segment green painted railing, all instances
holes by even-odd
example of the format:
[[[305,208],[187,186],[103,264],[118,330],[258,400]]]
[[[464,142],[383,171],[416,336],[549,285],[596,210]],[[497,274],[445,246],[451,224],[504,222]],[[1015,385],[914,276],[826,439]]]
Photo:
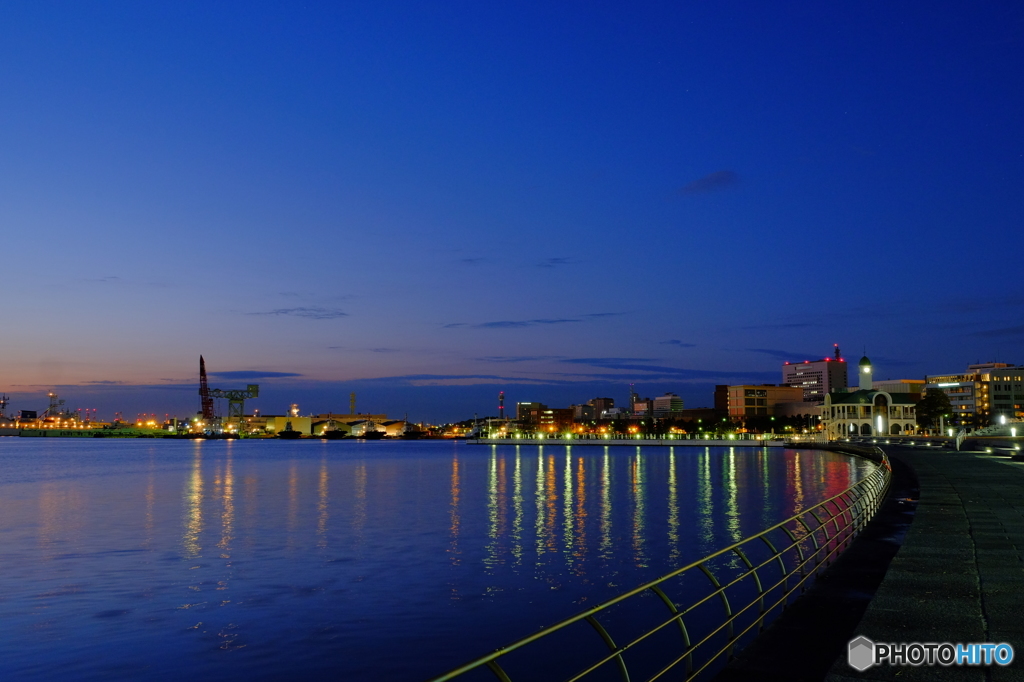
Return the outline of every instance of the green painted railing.
[[[759,633],[768,621],[808,587],[808,583],[854,540],[882,504],[891,480],[891,465],[882,451],[876,448],[863,454],[877,464],[867,476],[849,488],[765,530],[627,592],[469,662],[429,681],[444,682],[458,678],[495,679],[504,682],[552,680],[620,680],[624,682],[665,679],[691,680],[724,658],[731,658],[736,648]],[[674,591],[690,597],[687,606],[671,596]],[[702,585],[708,592],[694,599],[694,584]],[[652,617],[654,604],[662,615]]]

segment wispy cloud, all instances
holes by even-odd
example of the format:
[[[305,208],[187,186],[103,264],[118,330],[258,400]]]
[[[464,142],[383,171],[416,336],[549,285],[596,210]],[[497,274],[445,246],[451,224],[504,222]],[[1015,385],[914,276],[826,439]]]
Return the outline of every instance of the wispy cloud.
[[[483,323],[474,326],[478,328],[506,328],[555,325],[580,322],[581,320],[577,318],[540,318],[540,319],[513,321],[495,321]]]
[[[510,363],[533,362],[560,359],[560,356],[487,356],[476,359],[479,361],[497,363]]]
[[[481,263],[486,262],[487,259],[483,257],[467,257],[465,258],[461,258],[460,262],[467,265],[477,265]]]
[[[121,381],[107,380],[97,380],[93,381],[87,381],[83,382],[83,385],[124,385],[125,382]]]
[[[561,360],[562,363],[588,366],[606,369],[637,373],[642,373],[641,377],[644,381],[659,378],[686,379],[731,378],[744,378],[752,380],[764,380],[777,377],[777,372],[690,369],[651,364],[654,360],[646,358],[593,357],[589,358],[574,358]],[[614,375],[606,373],[576,374],[596,378],[623,378],[624,375]]]
[[[730,170],[720,170],[698,179],[691,182],[679,189],[678,193],[685,196],[690,195],[703,194],[728,188],[737,184],[739,179],[736,173]]]
[[[493,329],[516,328],[577,323],[589,320],[618,316],[624,314],[617,312],[603,312],[586,314],[570,318],[540,318],[525,320],[503,320],[469,324],[461,322],[444,324],[442,328],[460,328]]]
[[[538,267],[551,268],[572,264],[577,261],[567,257],[554,257],[550,258],[547,258],[538,263]]]
[[[300,317],[310,319],[336,319],[347,316],[349,314],[337,309],[317,307],[296,307],[294,308],[283,308],[270,311],[248,313],[249,315],[272,316],[289,316]]]
[[[572,358],[560,360],[561,362],[569,364],[580,364],[601,367],[617,368],[624,363],[628,363],[632,366],[633,363],[649,363],[656,360],[648,358],[624,357],[587,357],[585,358]]]
[[[818,354],[812,353],[800,353],[782,350],[755,348],[747,348],[746,351],[764,354],[779,360],[795,362],[812,358],[819,359]]]
[[[293,377],[299,377],[304,375],[297,373],[268,371],[250,370],[238,370],[236,371],[231,371],[209,372],[210,376],[225,379],[255,379],[270,378]]]
[[[478,374],[414,374],[406,375],[383,377],[361,379],[350,383],[387,384],[414,386],[447,386],[470,385],[494,382],[499,382],[503,385],[541,385],[569,383],[562,379],[519,377],[510,377],[498,375]]]
[[[788,329],[796,329],[818,327],[823,326],[822,323],[802,322],[794,322],[792,323],[780,323],[762,324],[743,326],[739,329],[750,330],[762,330],[777,329],[781,330]]]
[[[1024,326],[1012,326],[1014,327],[1009,327],[972,332],[971,336],[986,338],[993,338],[1014,337],[1024,335]]]
[[[681,348],[692,348],[696,346],[695,344],[691,343],[684,342],[680,340],[676,339],[671,339],[666,341],[658,342],[662,345],[670,345],[675,346]]]

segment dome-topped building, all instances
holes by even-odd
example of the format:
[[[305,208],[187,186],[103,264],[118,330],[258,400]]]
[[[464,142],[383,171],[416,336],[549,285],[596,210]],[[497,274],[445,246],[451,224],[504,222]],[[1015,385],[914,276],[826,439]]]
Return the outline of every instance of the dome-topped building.
[[[869,391],[873,390],[872,365],[869,359],[865,354],[858,363],[859,386],[860,390],[865,390]]]
[[[822,423],[830,441],[842,437],[902,435],[914,433],[916,426],[916,399],[912,393],[897,393],[873,388],[873,368],[868,356],[863,356],[858,364],[859,390],[851,392],[835,392],[826,396],[822,408]]]

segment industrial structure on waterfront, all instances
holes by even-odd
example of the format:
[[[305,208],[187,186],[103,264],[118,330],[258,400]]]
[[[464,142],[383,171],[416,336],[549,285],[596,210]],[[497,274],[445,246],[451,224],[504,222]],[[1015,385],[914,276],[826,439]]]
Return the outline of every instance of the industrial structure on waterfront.
[[[409,437],[413,434],[460,436],[490,432],[552,434],[636,434],[785,433],[820,434],[823,438],[917,434],[926,431],[970,430],[1015,423],[1024,418],[1024,366],[999,363],[970,364],[965,372],[927,375],[924,379],[874,379],[874,368],[865,356],[857,366],[856,386],[850,386],[847,363],[835,344],[834,357],[781,363],[780,383],[716,385],[712,407],[687,408],[678,393],[668,392],[653,398],[640,396],[633,384],[628,384],[628,398],[619,405],[608,395],[560,408],[536,401],[516,401],[514,415],[505,413],[505,390],[497,392],[497,416],[434,427],[391,418],[385,413],[359,413],[354,392],[349,394],[348,411],[302,413],[296,403],[276,414],[251,408],[261,395],[259,384],[224,388],[211,386],[204,356],[200,356],[197,411],[186,419],[150,413],[125,420],[119,412],[109,421],[98,421],[95,408],[69,410],[65,400],[50,390],[46,409],[21,409],[9,415],[10,397],[0,393],[0,435],[30,435],[34,433],[73,435],[100,429],[105,435],[159,432],[183,436],[228,437],[303,437],[344,438]],[[928,394],[943,393],[950,406],[935,422],[927,417],[919,424],[917,405]]]

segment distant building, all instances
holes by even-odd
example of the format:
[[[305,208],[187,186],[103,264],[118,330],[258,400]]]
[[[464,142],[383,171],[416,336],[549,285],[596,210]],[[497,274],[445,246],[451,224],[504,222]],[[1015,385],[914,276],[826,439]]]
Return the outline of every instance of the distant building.
[[[376,422],[369,419],[359,420],[349,423],[349,434],[357,438],[365,436],[370,432],[382,432],[386,430]]]
[[[594,420],[597,418],[593,406],[586,404],[581,405],[573,405],[569,408],[573,410],[573,417],[574,421],[579,422]]]
[[[726,415],[728,413],[729,403],[729,385],[716,385],[714,395],[714,409],[720,411],[722,415]]]
[[[859,390],[847,392],[833,392],[825,396],[821,417],[822,425],[829,439],[857,436],[901,435],[916,432],[916,402],[911,393],[892,393],[875,389],[872,378],[873,369],[869,359],[865,355],[858,364]]]
[[[605,420],[617,420],[628,419],[632,414],[629,408],[619,407],[612,407],[602,411],[601,418]]]
[[[323,413],[313,417],[314,421],[333,421],[347,423],[362,420],[371,420],[378,423],[384,422],[389,420],[388,416],[384,414],[354,413],[356,414]]]
[[[333,431],[349,434],[351,433],[351,424],[347,422],[332,420],[313,420],[311,426],[311,431],[313,435],[319,436],[323,436],[326,432]]]
[[[945,393],[950,401],[953,413],[952,422],[957,425],[982,426],[1003,416],[1010,417],[1024,416],[1024,392],[1021,388],[1024,375],[1024,367],[1003,363],[970,364],[964,373],[925,376],[924,390],[937,389]]]
[[[516,406],[516,420],[526,425],[531,424],[539,424],[541,412],[548,408],[544,404],[537,402],[518,402]]]
[[[574,420],[578,422],[602,419],[603,412],[614,407],[614,400],[610,398],[594,398],[582,405],[573,405]]]
[[[820,404],[799,400],[797,401],[782,401],[775,404],[773,408],[773,416],[780,417],[816,417],[821,415],[821,408]]]
[[[539,420],[537,425],[540,430],[553,432],[565,430],[571,428],[573,421],[573,410],[570,408],[547,408],[540,411]]]
[[[716,408],[686,408],[679,412],[674,418],[678,421],[707,422],[717,422],[727,415],[727,407],[724,411]]]
[[[782,367],[782,384],[799,387],[803,390],[803,400],[807,402],[821,402],[826,394],[835,390],[848,387],[847,363],[840,355],[838,346],[835,347],[835,358],[825,358],[813,361],[793,362],[785,362]]]
[[[731,419],[741,419],[754,416],[775,416],[775,408],[779,403],[802,402],[804,392],[802,388],[789,386],[777,386],[773,384],[764,384],[760,385],[737,385],[728,387],[728,414]]]
[[[667,393],[662,396],[657,397],[653,399],[653,412],[655,417],[660,418],[672,418],[677,417],[684,408],[684,402],[682,398],[673,393]]]
[[[921,400],[926,382],[922,380],[902,379],[904,380],[874,380],[872,383],[872,389],[879,391],[884,391],[890,393],[909,393],[916,402]]]
[[[954,415],[953,422],[959,425],[979,426],[1000,420],[1024,417],[1024,367],[1003,363],[970,364],[965,374],[931,375],[926,377],[925,390],[934,388],[943,391],[949,397]]]
[[[287,415],[263,415],[259,418],[265,421],[265,428],[268,433],[279,433],[282,431],[295,431],[304,435],[308,435],[312,434],[312,417],[307,417]]]
[[[1012,419],[1024,417],[1024,372],[1024,366],[1009,366],[1001,368],[992,368],[989,373],[989,395],[991,399],[991,420],[997,423],[1005,419]]]
[[[404,420],[388,420],[379,423],[380,429],[384,431],[386,436],[391,437],[401,437],[407,430],[408,423]]]

